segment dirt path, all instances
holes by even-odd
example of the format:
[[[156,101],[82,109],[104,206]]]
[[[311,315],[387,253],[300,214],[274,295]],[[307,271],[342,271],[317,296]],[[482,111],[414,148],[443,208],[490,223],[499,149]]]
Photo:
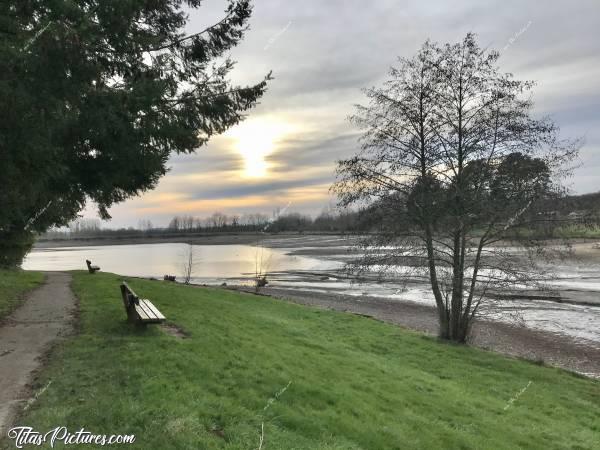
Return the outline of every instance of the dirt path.
[[[589,341],[579,341],[565,335],[526,328],[499,322],[480,321],[474,325],[471,345],[511,356],[539,362],[577,372],[595,378],[600,378],[600,347]],[[312,292],[299,290],[275,288],[263,288],[263,294],[300,304],[353,313],[367,316],[433,335],[437,334],[437,316],[434,308],[406,301],[397,301],[383,298],[366,296],[360,297],[330,293]]]
[[[53,343],[67,334],[72,330],[76,301],[70,287],[71,276],[65,273],[49,272],[46,276],[45,283],[30,294],[24,304],[15,311],[0,324],[0,436],[4,435],[7,428],[20,408],[25,405],[30,395],[28,385],[32,380],[36,370],[40,368],[45,354]]]

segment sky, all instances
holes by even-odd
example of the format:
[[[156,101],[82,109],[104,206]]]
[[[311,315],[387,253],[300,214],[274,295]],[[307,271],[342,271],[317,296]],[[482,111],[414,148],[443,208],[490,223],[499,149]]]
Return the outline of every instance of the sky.
[[[156,226],[166,226],[174,215],[205,217],[216,211],[231,214],[261,212],[269,214],[278,208],[284,211],[315,215],[336,204],[328,190],[335,178],[335,161],[356,154],[359,134],[347,120],[357,103],[364,103],[363,88],[381,85],[398,56],[412,57],[427,38],[442,43],[459,41],[469,32],[477,33],[481,45],[501,51],[500,68],[518,78],[534,80],[535,116],[549,115],[561,128],[561,135],[566,138],[585,137],[578,167],[565,183],[573,193],[600,192],[600,1],[596,0],[487,0],[428,0],[374,0],[367,2],[356,0],[255,0],[249,30],[243,42],[231,51],[231,57],[238,62],[231,76],[233,83],[254,84],[272,70],[275,77],[258,107],[250,111],[246,120],[223,135],[214,138],[194,155],[173,155],[169,162],[170,170],[154,190],[115,206],[110,211],[113,219],[103,226],[112,228],[136,226],[140,220],[150,220]],[[187,32],[198,31],[222,18],[226,0],[205,0],[201,8],[191,12]],[[85,217],[95,217],[94,209],[91,205],[85,212]]]

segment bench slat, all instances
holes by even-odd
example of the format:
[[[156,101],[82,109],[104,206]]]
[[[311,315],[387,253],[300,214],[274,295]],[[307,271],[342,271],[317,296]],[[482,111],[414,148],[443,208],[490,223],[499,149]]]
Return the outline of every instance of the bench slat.
[[[146,311],[139,305],[135,304],[137,305],[134,305],[134,309],[140,321],[147,321],[152,320],[148,315]]]
[[[146,304],[143,299],[140,298],[138,301],[138,305],[146,314],[150,319],[154,319],[155,317],[154,313],[150,309]]]
[[[143,299],[145,300],[140,300],[141,303],[143,301],[145,306],[153,313],[158,320],[166,320],[166,319],[162,314],[148,299]]]
[[[152,320],[156,319],[156,315],[153,312],[147,305],[143,299],[139,299],[139,302],[137,306],[144,311],[144,312],[149,319]]]

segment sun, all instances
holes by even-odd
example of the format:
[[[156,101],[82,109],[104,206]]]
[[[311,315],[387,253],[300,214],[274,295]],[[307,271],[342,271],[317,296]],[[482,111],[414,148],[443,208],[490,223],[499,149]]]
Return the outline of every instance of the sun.
[[[235,147],[237,151],[243,159],[244,166],[243,175],[249,178],[262,178],[267,177],[270,165],[267,158],[276,151],[276,145],[284,133],[284,126],[276,121],[264,119],[249,119],[228,132],[227,134],[235,139]]]
[[[268,165],[266,158],[273,153],[274,147],[274,138],[261,127],[254,127],[251,129],[245,130],[238,139],[237,146],[237,150],[244,159],[244,172],[246,176],[256,178],[264,177],[267,173]]]

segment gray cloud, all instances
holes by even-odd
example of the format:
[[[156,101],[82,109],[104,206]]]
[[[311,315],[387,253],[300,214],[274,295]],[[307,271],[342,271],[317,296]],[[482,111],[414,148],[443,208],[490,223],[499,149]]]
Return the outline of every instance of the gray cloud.
[[[238,198],[263,194],[271,194],[275,196],[279,196],[285,193],[288,189],[315,185],[319,185],[331,182],[331,176],[324,177],[308,177],[300,180],[269,182],[259,182],[251,183],[245,182],[215,187],[211,187],[200,189],[195,192],[190,193],[191,199],[197,199],[201,200],[210,199],[220,199],[234,197]]]

